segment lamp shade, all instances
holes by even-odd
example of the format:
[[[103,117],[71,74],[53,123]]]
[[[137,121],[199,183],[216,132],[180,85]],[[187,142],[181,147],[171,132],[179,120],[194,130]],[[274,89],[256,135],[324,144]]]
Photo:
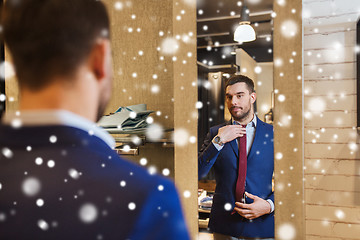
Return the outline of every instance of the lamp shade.
[[[252,27],[252,26],[247,23],[242,23],[242,21],[235,31],[234,36],[234,41],[241,42],[247,42],[254,41],[256,38],[255,30]]]

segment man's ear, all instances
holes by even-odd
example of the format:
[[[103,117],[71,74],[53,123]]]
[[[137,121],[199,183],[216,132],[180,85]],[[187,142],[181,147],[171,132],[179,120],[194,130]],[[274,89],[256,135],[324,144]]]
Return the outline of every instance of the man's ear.
[[[110,51],[110,44],[109,40],[105,39],[99,39],[94,45],[91,51],[89,59],[89,65],[90,69],[96,78],[97,80],[101,80],[105,78],[108,73],[107,72],[108,66],[107,68],[108,60],[108,55]]]
[[[256,100],[256,94],[254,91],[253,94],[252,92],[250,96],[251,98],[251,103],[254,103]]]

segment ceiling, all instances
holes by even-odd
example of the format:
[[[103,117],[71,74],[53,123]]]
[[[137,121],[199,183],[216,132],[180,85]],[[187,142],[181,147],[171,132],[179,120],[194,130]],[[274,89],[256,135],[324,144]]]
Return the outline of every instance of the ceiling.
[[[273,31],[272,18],[273,0],[246,0],[246,5],[250,12],[250,18],[251,24],[255,30],[257,36],[256,41],[239,44],[233,40],[233,35],[235,30],[239,23],[241,10],[245,0],[240,1],[236,0],[197,0],[197,57],[198,61],[209,66],[235,64],[235,55],[230,54],[237,48],[242,48],[258,62],[273,62],[273,56],[272,51],[273,45],[272,36]]]

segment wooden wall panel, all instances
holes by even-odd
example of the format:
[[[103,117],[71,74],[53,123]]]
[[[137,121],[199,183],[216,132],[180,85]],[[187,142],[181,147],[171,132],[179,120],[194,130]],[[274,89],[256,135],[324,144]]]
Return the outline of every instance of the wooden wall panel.
[[[356,54],[355,50],[356,40],[356,23],[358,16],[354,10],[360,7],[359,2],[350,1],[326,0],[322,1],[304,0],[305,23],[304,34],[304,53],[305,135],[305,183],[306,223],[306,239],[360,239],[360,210],[359,206],[360,160],[358,150],[358,134],[355,127],[357,110],[356,103]],[[315,106],[316,103],[324,106]]]
[[[303,200],[304,196],[303,185],[303,119],[302,111],[303,107],[302,56],[302,0],[296,0],[294,1],[288,1],[283,5],[279,5],[279,1],[274,1],[274,10],[276,14],[274,21],[274,84],[275,94],[274,121],[274,139],[275,163],[275,239],[304,239],[305,228],[304,219],[304,207]],[[296,34],[289,38],[282,30],[288,20],[295,26]],[[284,227],[295,233],[293,237],[289,236],[289,231],[284,231]],[[294,59],[294,63],[289,62],[290,57]],[[296,52],[296,56],[293,56],[293,52]],[[295,13],[291,10],[296,9]],[[277,64],[281,62],[284,64]]]

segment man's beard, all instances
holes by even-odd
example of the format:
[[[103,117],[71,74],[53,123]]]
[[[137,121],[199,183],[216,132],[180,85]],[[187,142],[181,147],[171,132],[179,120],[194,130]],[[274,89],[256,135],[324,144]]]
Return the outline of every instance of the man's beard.
[[[244,119],[246,119],[249,115],[251,111],[251,105],[248,110],[248,111],[245,112],[238,116],[234,115],[230,109],[230,113],[232,117],[235,121],[239,121],[240,122]],[[232,106],[231,109],[233,108]]]

